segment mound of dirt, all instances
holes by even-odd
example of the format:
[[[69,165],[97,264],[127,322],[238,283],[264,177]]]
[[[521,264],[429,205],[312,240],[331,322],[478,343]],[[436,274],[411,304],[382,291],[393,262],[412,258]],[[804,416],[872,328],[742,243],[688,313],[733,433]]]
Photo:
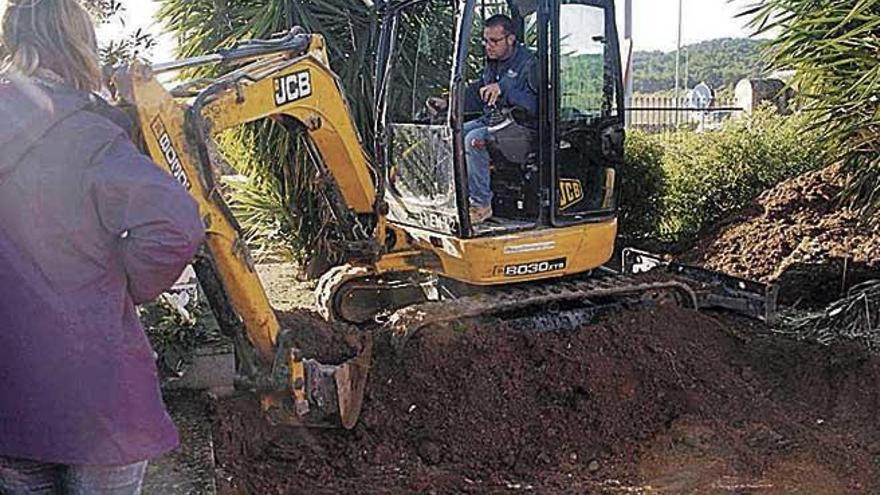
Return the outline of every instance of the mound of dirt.
[[[651,311],[620,312],[597,324],[570,333],[514,334],[502,324],[481,327],[476,323],[428,327],[399,349],[380,336],[377,340],[364,411],[354,431],[269,427],[261,418],[255,398],[241,397],[217,403],[214,430],[222,494],[395,493],[749,493],[752,486],[764,493],[877,493],[880,485],[874,458],[880,451],[880,431],[875,427],[880,394],[880,362],[848,348],[825,349],[772,337],[751,321],[663,306]]]
[[[725,224],[698,243],[698,248],[684,256],[682,260],[734,275],[767,282],[776,281],[780,284],[783,303],[792,304],[799,302],[811,306],[823,305],[842,296],[847,288],[869,279],[880,278],[880,221],[872,227],[861,225],[853,211],[837,205],[835,200],[843,185],[843,178],[838,167],[833,166],[783,182],[762,194],[751,208],[729,219]]]
[[[291,330],[291,343],[297,348],[303,351],[303,355],[326,364],[339,364],[354,356],[359,346],[358,338],[353,327],[342,323],[334,323],[330,324],[315,312],[306,310],[293,310],[289,311],[277,311],[276,313],[281,331]]]

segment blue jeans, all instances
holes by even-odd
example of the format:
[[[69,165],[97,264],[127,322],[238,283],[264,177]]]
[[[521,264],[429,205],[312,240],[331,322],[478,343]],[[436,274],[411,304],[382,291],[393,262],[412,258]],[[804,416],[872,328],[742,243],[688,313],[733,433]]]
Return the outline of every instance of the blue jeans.
[[[490,137],[487,125],[480,119],[465,122],[463,129],[464,141],[468,175],[469,198],[471,207],[488,207],[492,205],[493,194],[491,189],[490,174],[490,158],[486,143]]]
[[[65,465],[5,457],[0,456],[0,494],[7,495],[140,495],[147,463],[146,461],[120,466],[99,466]]]

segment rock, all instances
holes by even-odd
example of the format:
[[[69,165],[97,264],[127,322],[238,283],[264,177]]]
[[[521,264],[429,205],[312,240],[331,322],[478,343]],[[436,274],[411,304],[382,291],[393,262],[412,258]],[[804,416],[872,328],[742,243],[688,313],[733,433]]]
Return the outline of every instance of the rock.
[[[590,473],[594,473],[598,471],[600,469],[600,465],[598,461],[594,459],[588,462],[587,468]]]

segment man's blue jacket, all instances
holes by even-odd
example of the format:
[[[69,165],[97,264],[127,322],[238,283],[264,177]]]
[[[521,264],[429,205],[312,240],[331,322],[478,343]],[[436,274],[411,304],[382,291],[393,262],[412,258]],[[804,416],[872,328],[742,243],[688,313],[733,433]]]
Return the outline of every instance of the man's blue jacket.
[[[515,48],[513,53],[507,60],[488,60],[483,72],[483,86],[497,82],[501,89],[501,96],[496,106],[500,108],[507,108],[518,106],[525,109],[529,117],[533,119],[537,118],[538,109],[537,74],[537,63],[535,55],[524,46],[519,43]],[[488,104],[484,103],[482,105],[484,115],[488,114],[491,109]]]

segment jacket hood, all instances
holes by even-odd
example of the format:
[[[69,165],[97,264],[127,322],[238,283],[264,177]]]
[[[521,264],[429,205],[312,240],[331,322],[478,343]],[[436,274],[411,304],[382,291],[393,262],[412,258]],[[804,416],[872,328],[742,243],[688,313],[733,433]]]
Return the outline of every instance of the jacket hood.
[[[54,88],[33,80],[12,75],[5,79],[0,79],[0,120],[3,124],[0,128],[0,180],[15,169],[25,154],[56,124],[89,105],[89,97],[80,92],[62,87]]]

